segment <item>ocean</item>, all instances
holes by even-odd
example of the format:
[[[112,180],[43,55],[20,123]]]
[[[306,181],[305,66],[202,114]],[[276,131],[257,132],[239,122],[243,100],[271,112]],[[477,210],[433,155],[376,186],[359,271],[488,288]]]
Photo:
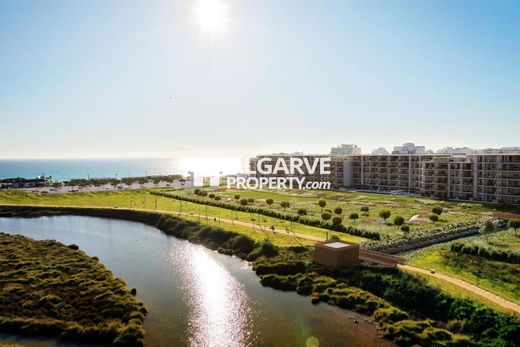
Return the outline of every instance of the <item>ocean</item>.
[[[162,175],[181,174],[185,175],[191,170],[197,175],[211,175],[245,173],[248,168],[248,158],[240,157],[180,157],[178,158],[159,158],[81,159],[0,159],[0,179],[13,177],[34,178],[41,175],[51,176],[53,180],[68,180],[74,178],[105,178],[110,177],[114,178],[131,177],[150,175]]]

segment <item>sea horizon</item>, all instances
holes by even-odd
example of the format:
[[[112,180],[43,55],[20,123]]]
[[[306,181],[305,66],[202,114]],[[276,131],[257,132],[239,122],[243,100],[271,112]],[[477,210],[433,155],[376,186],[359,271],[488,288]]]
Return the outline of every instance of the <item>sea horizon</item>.
[[[180,157],[160,158],[63,158],[50,159],[42,158],[26,159],[22,158],[0,159],[0,179],[21,177],[28,179],[40,176],[50,176],[53,180],[64,181],[72,179],[137,177],[159,175],[173,175],[177,174],[184,175],[191,171],[199,175],[233,174],[245,172],[248,166],[248,157],[234,157],[230,156],[216,157],[193,156],[189,157]]]

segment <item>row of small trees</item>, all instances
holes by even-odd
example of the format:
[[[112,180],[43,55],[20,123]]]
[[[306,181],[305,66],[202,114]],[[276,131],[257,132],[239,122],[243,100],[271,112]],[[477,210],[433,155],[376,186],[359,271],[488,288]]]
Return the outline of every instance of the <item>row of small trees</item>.
[[[215,199],[207,199],[206,194],[198,190],[195,197],[183,194],[156,192],[151,192],[152,195],[162,196],[190,202],[222,208],[250,213],[256,213],[275,218],[296,222],[307,225],[346,233],[376,240],[380,240],[380,235],[377,231],[363,230],[350,226],[346,226],[340,223],[333,224],[330,220],[326,221],[320,218],[316,218],[312,216],[307,216],[302,212],[299,214],[290,212],[280,211],[254,206],[247,204],[235,203],[223,201],[218,201]],[[289,202],[280,202],[282,208],[289,208]]]

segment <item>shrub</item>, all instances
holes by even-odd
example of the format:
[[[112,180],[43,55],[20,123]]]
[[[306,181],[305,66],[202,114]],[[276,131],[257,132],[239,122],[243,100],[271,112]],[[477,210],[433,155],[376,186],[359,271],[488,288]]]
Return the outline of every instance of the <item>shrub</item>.
[[[435,214],[431,214],[429,217],[430,220],[434,223],[438,221],[439,220],[439,216]]]
[[[322,199],[317,202],[317,203],[319,207],[323,210],[323,209],[327,204],[325,200]]]
[[[402,225],[400,229],[404,232],[407,233],[410,231],[410,227],[407,225]]]
[[[342,221],[342,217],[338,216],[334,216],[332,219],[332,223],[335,227],[336,226],[341,224],[343,220]]]
[[[278,248],[272,243],[268,241],[265,241],[261,243],[260,252],[261,254],[266,256],[268,257],[272,257],[278,255]]]
[[[405,221],[403,217],[401,216],[396,216],[394,219],[394,224],[398,227],[404,224]]]
[[[267,201],[266,202],[269,207],[271,207],[271,206],[274,202],[274,200],[270,198],[269,198],[265,200]]]
[[[321,214],[321,218],[325,221],[327,221],[331,219],[331,214],[329,212],[325,212]]]
[[[439,206],[436,206],[432,208],[432,212],[437,215],[441,215],[443,212],[443,208]]]
[[[360,209],[361,213],[362,212],[368,213],[369,211],[369,207],[367,206],[362,206]]]
[[[307,215],[307,210],[304,208],[299,208],[297,212],[297,214],[301,216],[306,215]]]
[[[230,240],[230,247],[234,250],[240,253],[247,254],[251,252],[253,250],[254,246],[254,241],[250,238],[248,236],[242,235],[237,235]]]
[[[391,212],[388,210],[382,210],[379,214],[379,215],[382,219],[386,221],[386,219],[387,219],[391,216]]]
[[[340,215],[344,212],[343,211],[341,207],[337,207],[334,209],[334,213],[338,215]]]
[[[349,218],[350,219],[355,221],[356,220],[360,217],[359,216],[357,213],[350,213]]]
[[[246,199],[241,199],[240,202],[241,205],[244,206],[248,204],[248,200]]]

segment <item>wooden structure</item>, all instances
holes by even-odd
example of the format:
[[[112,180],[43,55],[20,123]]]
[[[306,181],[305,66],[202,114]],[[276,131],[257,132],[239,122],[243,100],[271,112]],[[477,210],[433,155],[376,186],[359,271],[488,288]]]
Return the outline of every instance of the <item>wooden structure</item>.
[[[358,264],[360,249],[358,244],[335,240],[330,240],[323,242],[319,242],[315,244],[314,260],[316,263],[333,267],[346,266],[353,266]]]

